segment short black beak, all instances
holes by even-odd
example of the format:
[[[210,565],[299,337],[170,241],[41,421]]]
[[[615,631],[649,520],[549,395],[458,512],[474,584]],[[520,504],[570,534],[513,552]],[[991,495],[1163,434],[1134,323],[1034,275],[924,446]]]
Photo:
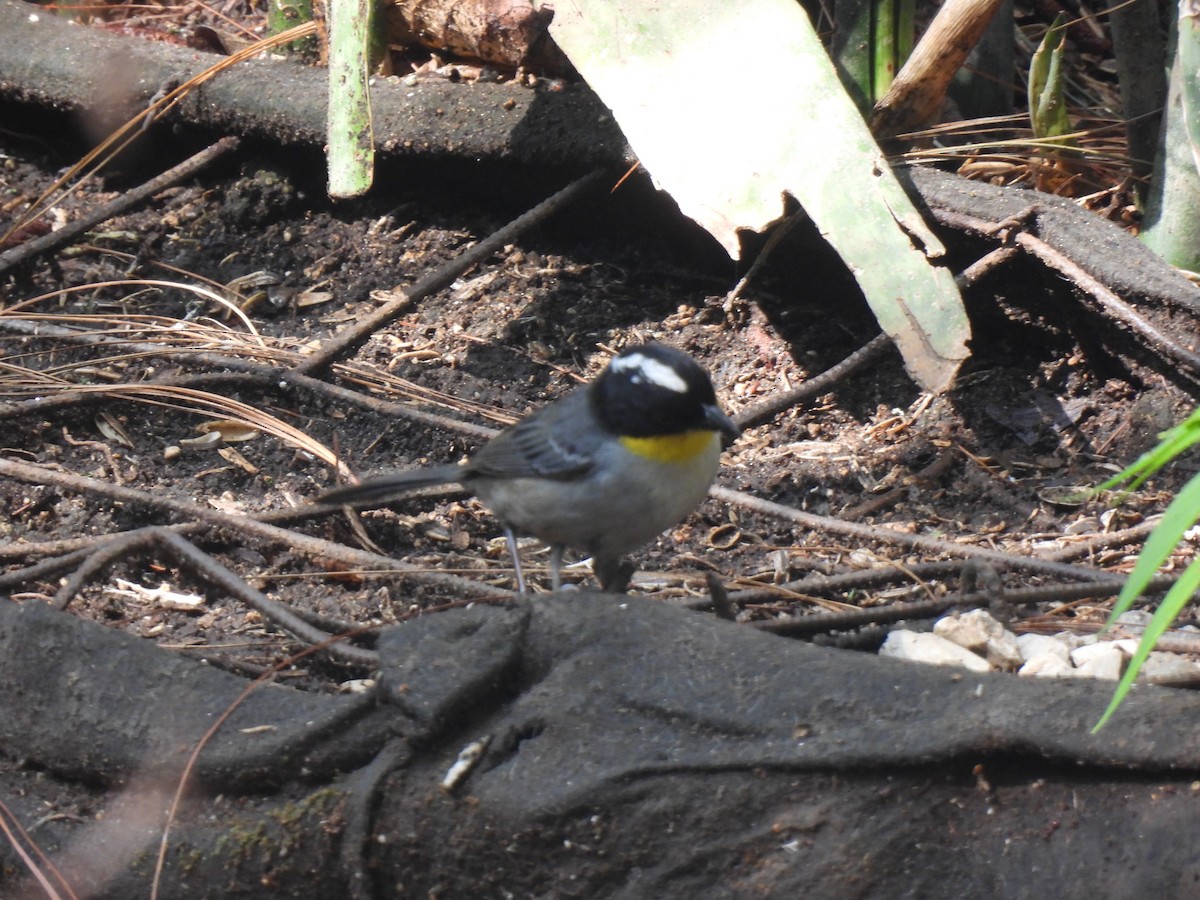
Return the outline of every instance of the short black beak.
[[[740,436],[741,430],[719,407],[714,404],[705,406],[705,424],[713,430],[720,432],[722,436],[722,447],[727,448]]]

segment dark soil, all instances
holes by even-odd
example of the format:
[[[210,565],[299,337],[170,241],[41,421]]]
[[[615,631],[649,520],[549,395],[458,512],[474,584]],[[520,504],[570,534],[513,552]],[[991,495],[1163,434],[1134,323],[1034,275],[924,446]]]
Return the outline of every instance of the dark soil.
[[[974,323],[973,354],[949,396],[930,398],[913,386],[895,354],[840,383],[835,391],[749,431],[727,455],[719,483],[822,515],[839,516],[900,485],[904,492],[863,521],[1028,553],[1057,547],[1135,522],[1161,507],[1178,474],[1112,512],[1100,502],[1057,506],[1062,487],[1093,487],[1132,459],[1191,408],[1191,398],[1147,354],[1079,306],[1069,286],[1027,262],[993,276],[968,296]],[[396,324],[371,338],[353,360],[393,379],[391,390],[461,418],[498,427],[596,374],[610,350],[642,340],[664,340],[695,354],[712,373],[723,403],[733,415],[836,364],[876,333],[872,318],[852,282],[810,228],[783,247],[743,299],[725,300],[737,271],[703,235],[672,218],[670,206],[637,181],[613,195],[594,195],[534,231],[448,290],[420,302]],[[250,147],[194,184],[172,190],[52,260],[26,266],[4,288],[26,315],[89,315],[113,323],[137,316],[197,320],[244,335],[242,326],[180,291],[117,285],[58,295],[63,288],[138,277],[203,279],[220,284],[264,269],[279,277],[269,299],[252,308],[254,326],[270,345],[300,352],[375,309],[373,294],[410,284],[558,187],[528,174],[434,165],[386,168],[369,200],[334,206],[324,200],[317,157],[281,159]],[[269,438],[235,445],[255,471],[229,464],[209,449],[164,459],[164,449],[190,437],[206,417],[107,399],[17,419],[6,449],[24,459],[236,511],[258,512],[309,499],[333,483],[330,469]],[[731,590],[913,556],[797,530],[786,522],[710,502],[639,557],[635,591],[676,598],[703,594],[704,575],[715,572]],[[460,458],[478,444],[475,438],[301,394],[239,391],[232,396],[282,418],[336,450],[360,474]],[[203,543],[224,562],[286,602],[352,621],[388,620],[448,599],[430,588],[394,580],[327,579],[291,552],[207,538]],[[472,500],[407,502],[399,512],[365,512],[366,533],[388,552],[424,566],[509,585],[511,572],[493,520]],[[79,613],[176,645],[240,646],[229,653],[261,665],[286,652],[284,637],[265,632],[254,614],[213,601],[203,614],[169,613],[95,583],[72,605]],[[61,540],[148,525],[146,511],[27,484],[4,482],[7,541]],[[134,381],[172,368],[172,358],[95,361],[95,352],[35,338],[6,336],[8,362],[84,382]],[[6,198],[36,196],[68,158],[35,142],[7,139]],[[118,563],[109,577],[199,591],[186,576],[144,559]],[[62,202],[65,213],[103,201],[139,176],[133,162]],[[913,476],[946,451],[955,461],[937,483],[914,482]],[[97,429],[100,415],[115,417],[133,446],[119,447]],[[352,542],[343,522],[332,517],[308,526],[319,536]],[[806,609],[803,599],[782,599],[769,610],[746,610],[747,617]],[[302,308],[296,303],[311,291],[328,292],[328,302]],[[163,141],[153,156],[179,152],[177,142]],[[958,262],[965,265],[979,250],[963,245]],[[24,592],[54,592],[44,583],[24,585]]]

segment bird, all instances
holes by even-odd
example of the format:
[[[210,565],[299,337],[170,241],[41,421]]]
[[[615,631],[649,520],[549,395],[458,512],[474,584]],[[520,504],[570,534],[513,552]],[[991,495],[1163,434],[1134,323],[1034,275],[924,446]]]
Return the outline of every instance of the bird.
[[[693,357],[678,349],[656,342],[629,346],[615,356],[596,379],[531,413],[499,433],[464,462],[391,472],[328,491],[318,499],[323,503],[355,506],[386,505],[420,488],[455,483],[477,496],[500,522],[514,562],[518,593],[527,593],[515,542],[518,535],[535,537],[550,546],[551,587],[559,591],[564,547],[582,551],[592,558],[594,573],[604,591],[621,593],[635,570],[622,559],[689,515],[705,497],[717,474],[721,452],[739,436],[740,428],[720,409],[709,374]]]

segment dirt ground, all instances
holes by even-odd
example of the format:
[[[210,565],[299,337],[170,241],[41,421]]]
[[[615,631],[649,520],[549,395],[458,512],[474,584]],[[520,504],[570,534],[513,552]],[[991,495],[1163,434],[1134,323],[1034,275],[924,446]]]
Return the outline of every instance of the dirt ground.
[[[948,397],[921,395],[893,352],[817,399],[749,430],[725,458],[719,484],[807,511],[1024,553],[1043,553],[1128,525],[1161,508],[1181,476],[1169,474],[1117,509],[1061,497],[1109,477],[1191,409],[1187,383],[1077,304],[1069,285],[1023,262],[968,294],[974,325],[973,355]],[[834,365],[872,337],[876,326],[852,282],[809,228],[783,247],[741,299],[726,300],[738,270],[642,182],[610,195],[596,193],[532,232],[371,338],[353,360],[390,378],[386,390],[449,416],[497,427],[598,373],[610,351],[641,340],[663,340],[692,352],[711,371],[724,407],[734,416]],[[175,188],[51,260],[25,266],[4,287],[7,303],[49,321],[103,323],[164,344],[162,357],[144,361],[24,336],[3,336],[9,369],[0,388],[11,401],[36,394],[17,366],[87,383],[134,380],[197,367],[171,359],[169,326],[177,319],[229,332],[230,347],[245,341],[245,327],[181,291],[124,284],[60,293],[64,288],[136,278],[200,278],[221,285],[266,270],[278,281],[250,317],[268,346],[299,353],[375,309],[381,293],[411,283],[558,187],[530,176],[435,165],[386,168],[366,201],[333,206],[322,195],[320,158],[300,152],[286,159],[252,146],[191,185]],[[335,480],[329,468],[269,437],[234,445],[249,465],[229,464],[210,449],[166,455],[207,418],[133,402],[81,400],[49,413],[14,417],[5,451],[20,458],[238,512],[260,512],[313,498]],[[731,591],[896,561],[912,565],[918,555],[804,531],[781,520],[713,502],[638,556],[635,590],[666,598],[701,597],[706,573],[715,573]],[[254,614],[211,596],[202,611],[180,614],[112,590],[112,579],[203,591],[161,560],[128,560],[85,589],[71,608],[112,625],[182,647],[219,647],[251,667],[270,664],[290,646],[283,636],[265,631]],[[286,420],[333,449],[359,474],[463,458],[479,439],[304,394],[241,390],[231,395]],[[447,600],[434,588],[390,579],[324,575],[296,553],[209,538],[204,543],[226,564],[286,602],[352,622],[386,621]],[[512,575],[493,519],[470,499],[451,498],[363,514],[368,535],[388,553],[421,566],[508,586]],[[61,540],[116,532],[153,522],[144,509],[6,480],[6,541]],[[7,137],[5,151],[5,198],[36,196],[71,155],[74,143]],[[138,177],[137,163],[157,154],[145,148],[142,156],[61,203],[66,214],[109,198]],[[740,612],[747,620],[814,609],[808,598],[783,595]],[[859,594],[837,600],[870,604],[956,589],[953,580],[872,597]],[[1055,609],[1063,627],[1102,621],[1104,609],[1091,603]],[[321,537],[353,542],[344,520],[331,516],[305,526]],[[130,443],[123,447],[99,427],[100,416],[114,417]],[[933,483],[914,476],[945,454],[950,457]],[[1124,566],[1133,548],[1122,546],[1094,562]],[[959,239],[958,264],[968,264],[980,248]],[[22,587],[26,596],[55,591],[49,581]],[[299,305],[312,291],[325,294],[315,306]],[[536,581],[545,557],[530,551]],[[1024,585],[1029,576],[1008,574],[1008,585]]]

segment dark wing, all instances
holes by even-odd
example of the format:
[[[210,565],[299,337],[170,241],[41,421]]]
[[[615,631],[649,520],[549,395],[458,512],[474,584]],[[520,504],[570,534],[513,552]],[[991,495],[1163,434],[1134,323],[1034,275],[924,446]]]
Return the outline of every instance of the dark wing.
[[[466,466],[468,476],[508,478],[527,477],[564,478],[573,477],[588,471],[593,464],[595,449],[605,435],[592,411],[585,389],[578,389],[565,397],[533,413],[501,433],[478,451]]]

